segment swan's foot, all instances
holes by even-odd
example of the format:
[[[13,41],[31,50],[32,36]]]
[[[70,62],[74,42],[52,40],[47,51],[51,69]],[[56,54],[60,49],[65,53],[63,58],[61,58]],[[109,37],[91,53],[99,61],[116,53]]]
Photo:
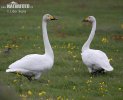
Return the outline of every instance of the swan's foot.
[[[104,69],[100,69],[98,72],[98,73],[103,74],[105,74],[105,70]]]
[[[32,77],[30,76],[26,76],[29,81],[31,82],[32,81]]]
[[[96,69],[98,70],[94,70],[93,72],[90,73],[95,76],[103,74],[105,74],[105,70],[103,69]]]
[[[5,49],[4,52],[6,54],[10,54],[10,52],[12,48],[9,47]]]
[[[32,76],[24,75],[22,76],[26,77],[31,83],[32,79]]]

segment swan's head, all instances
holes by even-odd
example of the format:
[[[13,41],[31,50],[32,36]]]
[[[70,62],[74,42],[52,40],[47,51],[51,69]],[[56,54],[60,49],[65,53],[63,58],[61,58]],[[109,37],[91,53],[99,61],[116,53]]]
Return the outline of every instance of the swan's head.
[[[46,14],[43,16],[43,20],[48,21],[52,20],[56,20],[58,19],[53,16],[49,14]]]
[[[95,17],[93,16],[89,16],[82,21],[84,22],[88,22],[92,23],[96,21]]]

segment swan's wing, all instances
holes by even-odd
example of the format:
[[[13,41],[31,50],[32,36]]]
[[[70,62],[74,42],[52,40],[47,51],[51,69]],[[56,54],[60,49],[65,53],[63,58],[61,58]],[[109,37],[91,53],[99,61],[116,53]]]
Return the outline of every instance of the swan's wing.
[[[9,69],[15,70],[19,71],[20,69],[25,71],[29,70],[30,71],[39,71],[44,70],[49,67],[52,66],[51,59],[47,59],[49,58],[45,55],[31,54],[29,55],[28,55],[24,57],[19,60],[16,61],[9,66]]]
[[[82,56],[84,57],[82,57],[85,63],[89,65],[88,66],[94,65],[102,68],[106,70],[107,71],[112,71],[113,69],[109,62],[108,58],[105,53],[99,50],[94,50],[90,49],[92,50],[88,50],[82,53]]]
[[[109,60],[106,54],[103,52],[99,50],[96,50],[95,54],[97,57],[96,61],[97,59],[97,64],[101,65],[99,66],[106,70],[108,71],[112,71],[113,69],[109,62]]]

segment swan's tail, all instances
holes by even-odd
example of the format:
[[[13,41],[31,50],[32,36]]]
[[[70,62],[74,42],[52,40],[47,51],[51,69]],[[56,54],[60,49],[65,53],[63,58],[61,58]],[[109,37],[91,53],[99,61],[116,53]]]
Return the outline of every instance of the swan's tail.
[[[22,74],[30,72],[28,71],[30,70],[20,69],[14,69],[10,68],[12,69],[6,69],[6,73],[7,72],[13,73],[11,72],[15,73],[13,72],[21,73]]]
[[[112,66],[110,66],[104,69],[107,71],[113,71],[114,70]]]
[[[7,69],[6,72],[16,72],[16,70],[12,69]]]

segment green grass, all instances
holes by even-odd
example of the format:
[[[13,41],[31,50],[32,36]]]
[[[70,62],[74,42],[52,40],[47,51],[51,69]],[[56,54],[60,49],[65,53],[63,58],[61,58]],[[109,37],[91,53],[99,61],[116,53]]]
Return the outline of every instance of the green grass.
[[[123,79],[122,81],[123,70],[122,65],[123,67],[123,39],[115,38],[115,36],[122,36],[123,28],[123,22],[122,18],[123,14],[122,12],[123,8],[123,1],[121,0],[75,0],[35,0],[37,1],[29,0],[22,0],[19,2],[25,3],[29,3],[33,5],[34,9],[28,9],[26,14],[12,14],[6,13],[6,9],[0,9],[0,82],[12,88],[16,91],[19,96],[23,94],[20,99],[35,100],[70,100],[122,100],[123,96]],[[48,23],[48,33],[50,41],[54,51],[55,59],[54,65],[52,69],[46,73],[43,74],[40,79],[41,83],[37,81],[30,82],[24,77],[9,73],[5,72],[9,65],[15,61],[28,54],[35,53],[40,54],[44,54],[44,49],[42,37],[41,27],[41,20],[44,13],[49,13],[53,15],[56,15],[60,20]],[[88,72],[87,67],[82,63],[81,54],[80,56],[82,46],[87,39],[90,33],[91,25],[82,24],[81,20],[85,17],[91,15],[95,16],[97,20],[97,29],[96,34],[90,48],[99,49],[105,52],[111,60],[111,64],[114,68],[114,71],[106,74],[95,77],[91,76]],[[6,45],[14,45],[10,53],[11,54],[4,54],[4,50]],[[102,38],[106,38],[109,42],[102,42]],[[7,0],[0,3],[3,5],[7,4]],[[27,93],[30,91],[32,93]]]

